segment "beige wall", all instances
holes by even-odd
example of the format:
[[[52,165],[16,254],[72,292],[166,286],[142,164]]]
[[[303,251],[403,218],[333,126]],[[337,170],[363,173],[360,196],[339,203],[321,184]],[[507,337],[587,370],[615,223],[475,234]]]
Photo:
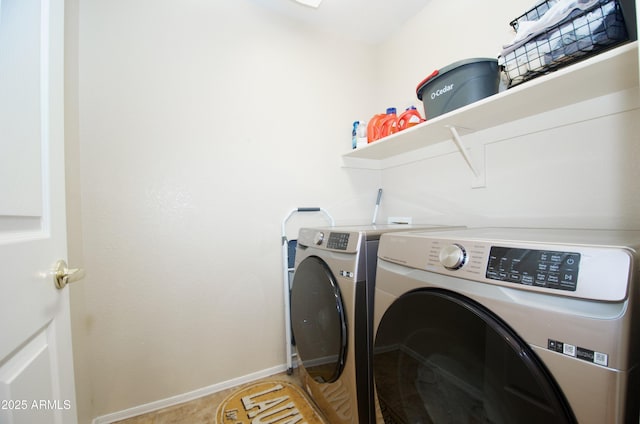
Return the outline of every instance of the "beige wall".
[[[533,123],[526,121],[474,135],[487,145],[487,188],[471,189],[468,169],[458,153],[436,153],[433,158],[380,171],[341,168],[340,154],[350,149],[349,130],[353,119],[366,118],[388,106],[404,107],[415,102],[415,86],[434,69],[466,57],[495,56],[511,37],[507,22],[530,6],[531,0],[503,1],[490,9],[475,0],[432,0],[404,28],[380,46],[369,46],[318,33],[273,14],[252,1],[68,0],[67,123],[70,256],[84,262],[88,275],[83,286],[73,287],[74,339],[80,422],[284,365],[280,252],[280,222],[292,207],[320,205],[330,210],[341,224],[369,222],[378,186],[384,189],[379,223],[389,215],[414,216],[414,222],[477,225],[524,225],[610,227],[639,227],[638,181],[638,109],[583,122],[574,109],[562,110],[563,124],[527,132]]]
[[[69,121],[70,187],[70,255],[83,260],[88,275],[81,288],[74,289],[74,339],[81,420],[112,413],[254,373],[282,367],[285,362],[280,239],[280,223],[290,209],[300,206],[323,206],[344,224],[370,220],[380,180],[379,172],[341,169],[339,153],[350,148],[350,124],[361,112],[372,113],[372,48],[321,34],[282,19],[250,1],[79,0],[77,70],[70,56],[70,96],[77,95],[77,106],[68,105],[69,114],[78,113],[78,122]],[[73,36],[67,46],[73,55]]]

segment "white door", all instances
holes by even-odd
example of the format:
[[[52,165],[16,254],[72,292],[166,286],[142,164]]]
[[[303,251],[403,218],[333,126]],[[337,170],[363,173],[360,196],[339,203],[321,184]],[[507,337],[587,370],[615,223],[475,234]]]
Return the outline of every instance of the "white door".
[[[69,316],[69,289],[55,289],[52,270],[57,260],[66,258],[64,171],[63,52],[64,0],[0,0],[0,424],[77,423],[76,413]]]

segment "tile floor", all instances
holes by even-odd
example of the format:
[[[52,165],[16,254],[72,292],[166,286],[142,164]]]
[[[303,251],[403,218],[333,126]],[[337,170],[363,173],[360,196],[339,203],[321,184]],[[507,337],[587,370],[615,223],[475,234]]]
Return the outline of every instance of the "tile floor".
[[[188,402],[176,405],[142,415],[119,421],[113,424],[214,424],[216,410],[219,404],[223,400],[234,391],[243,385],[237,387],[228,389]],[[300,381],[297,368],[290,377],[286,372],[265,378],[265,380],[270,379],[279,379],[300,385]]]

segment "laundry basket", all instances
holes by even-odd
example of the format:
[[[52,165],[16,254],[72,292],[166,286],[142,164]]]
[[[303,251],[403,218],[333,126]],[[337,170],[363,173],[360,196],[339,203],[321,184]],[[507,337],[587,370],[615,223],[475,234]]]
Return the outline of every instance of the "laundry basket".
[[[578,1],[548,0],[541,2],[533,8],[510,23],[518,34],[514,43],[505,47],[499,58],[499,63],[503,68],[511,87],[560,68],[595,55],[628,40],[628,34],[619,0],[586,0]],[[547,17],[551,14],[557,17],[557,21]],[[563,13],[557,12],[563,8]],[[544,25],[551,22],[550,26]]]

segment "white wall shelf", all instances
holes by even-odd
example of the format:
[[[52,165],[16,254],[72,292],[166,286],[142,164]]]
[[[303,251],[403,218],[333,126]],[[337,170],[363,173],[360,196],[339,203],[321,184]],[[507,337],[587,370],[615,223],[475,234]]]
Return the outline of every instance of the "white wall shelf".
[[[384,160],[442,142],[455,140],[453,128],[459,130],[461,139],[467,134],[505,124],[517,120],[638,86],[639,75],[638,68],[638,41],[621,46],[554,72],[519,85],[515,87],[427,121],[423,123],[370,144],[364,147],[353,150],[343,155],[343,162],[346,167],[378,169],[384,169]],[[484,173],[482,163],[479,168],[464,156],[475,175],[479,172]],[[456,142],[458,149],[462,152],[465,146]]]

